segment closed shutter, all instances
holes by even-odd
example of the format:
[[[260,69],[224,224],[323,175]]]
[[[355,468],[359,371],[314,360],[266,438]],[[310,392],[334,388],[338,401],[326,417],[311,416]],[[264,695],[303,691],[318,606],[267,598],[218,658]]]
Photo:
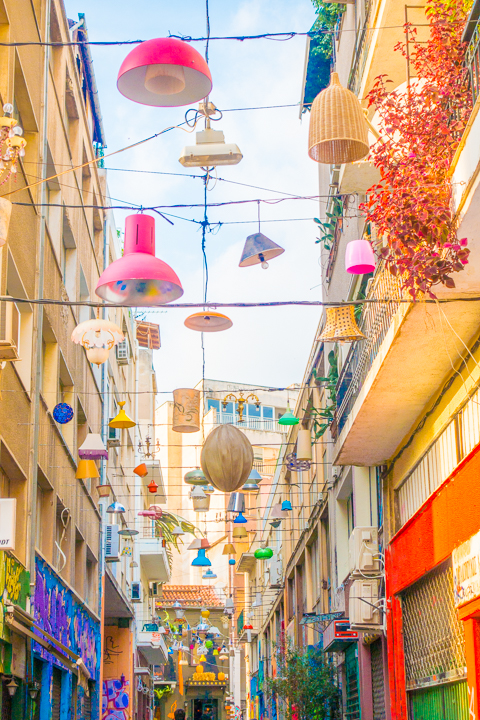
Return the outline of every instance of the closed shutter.
[[[1,720],[11,720],[11,699],[7,689],[6,688],[6,683],[2,681],[2,699],[1,716]]]
[[[89,683],[89,695],[84,694],[83,701],[83,720],[91,720],[91,707],[92,703],[91,700],[92,696],[93,688],[91,683]]]
[[[434,686],[424,690],[419,690],[409,693],[410,705],[410,714],[411,720],[469,720],[468,697],[467,681],[462,681],[445,685]]]
[[[52,713],[51,720],[60,720],[61,692],[62,676],[62,672],[57,668],[53,666],[52,681]]]
[[[358,659],[357,654],[357,648],[356,644],[351,644],[345,651],[345,664],[346,686],[346,710],[345,717],[349,720],[360,720],[360,707],[359,684]]]
[[[385,699],[384,676],[383,660],[382,641],[378,639],[370,645],[371,659],[372,688],[373,704],[373,720],[385,720],[386,716],[385,705]]]

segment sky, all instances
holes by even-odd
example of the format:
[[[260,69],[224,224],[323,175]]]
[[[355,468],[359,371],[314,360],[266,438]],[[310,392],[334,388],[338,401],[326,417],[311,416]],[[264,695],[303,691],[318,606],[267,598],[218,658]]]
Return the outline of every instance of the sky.
[[[210,302],[259,302],[321,299],[319,252],[313,218],[319,214],[318,200],[287,200],[274,204],[261,204],[261,232],[286,249],[284,254],[271,261],[268,271],[259,266],[239,269],[238,265],[246,236],[257,231],[257,203],[208,209],[209,222],[224,224],[207,235],[206,248],[209,272],[208,298]],[[207,194],[210,203],[259,198],[277,200],[283,196],[276,191],[298,195],[318,195],[318,168],[307,156],[308,116],[300,120],[298,107],[227,112],[214,128],[223,130],[226,142],[236,142],[244,155],[239,165],[217,169],[222,180]],[[320,316],[319,308],[236,308],[224,311],[233,320],[233,327],[225,332],[205,334],[205,378],[279,387],[301,382]],[[298,37],[284,42],[264,40],[211,40],[209,50],[209,65],[214,83],[209,99],[221,110],[299,103],[307,38]],[[112,203],[148,206],[204,202],[202,180],[185,176],[202,172],[183,168],[177,160],[184,145],[194,143],[194,137],[178,129],[105,161]],[[144,40],[171,34],[205,37],[205,0],[184,0],[180,2],[144,0],[64,0],[68,17],[74,19],[84,12],[90,40]],[[132,46],[91,47],[107,143],[106,154],[183,121],[186,108],[150,108],[124,98],[116,88],[117,72]],[[309,30],[315,18],[311,0],[243,0],[231,2],[209,0],[211,36],[242,35]],[[202,377],[201,335],[183,326],[189,311],[164,307],[148,313],[148,320],[160,323],[162,349],[153,354],[159,390],[165,392],[195,385]],[[203,274],[200,225],[175,217],[173,227],[156,215],[156,254],[176,271],[185,290],[180,302],[201,302],[203,298]],[[202,220],[202,207],[167,211],[185,218]],[[115,210],[116,226],[122,230],[127,212]],[[203,55],[206,44],[199,42],[192,44]],[[261,190],[232,183],[257,185]],[[183,177],[157,173],[183,173]]]

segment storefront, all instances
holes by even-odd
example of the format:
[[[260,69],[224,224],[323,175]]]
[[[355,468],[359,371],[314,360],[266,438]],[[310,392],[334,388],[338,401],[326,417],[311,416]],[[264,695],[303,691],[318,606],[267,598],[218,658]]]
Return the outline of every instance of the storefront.
[[[480,524],[480,495],[478,491],[478,479],[480,475],[480,451],[476,448],[393,538],[386,552],[388,651],[392,720],[418,719],[432,716],[437,720],[471,720],[479,717],[480,665],[480,555],[478,551]]]

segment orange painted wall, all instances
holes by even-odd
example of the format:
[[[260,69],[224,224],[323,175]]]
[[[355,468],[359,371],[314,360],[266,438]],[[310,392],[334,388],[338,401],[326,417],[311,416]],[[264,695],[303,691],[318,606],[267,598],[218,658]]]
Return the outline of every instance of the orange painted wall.
[[[422,507],[420,511],[395,535],[389,547],[388,558],[388,583],[391,594],[395,594],[410,585],[431,569],[450,556],[453,549],[465,541],[480,530],[480,447],[477,447],[459,466],[450,477]]]

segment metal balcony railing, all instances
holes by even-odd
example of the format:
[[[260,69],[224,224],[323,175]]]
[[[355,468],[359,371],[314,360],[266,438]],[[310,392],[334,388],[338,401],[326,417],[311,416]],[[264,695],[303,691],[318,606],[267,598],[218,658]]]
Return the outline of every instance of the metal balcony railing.
[[[399,280],[390,274],[383,264],[379,264],[377,272],[374,277],[367,295],[367,299],[379,299],[387,301],[380,303],[366,303],[363,307],[358,325],[367,337],[352,344],[345,363],[341,371],[337,387],[337,400],[336,423],[340,435],[368,373],[390,326],[393,317],[397,311],[402,294]]]
[[[470,87],[472,95],[472,104],[475,103],[480,93],[480,19],[479,19],[474,29],[465,54],[465,66],[469,74]]]
[[[288,430],[288,426],[279,425],[277,421],[273,419],[259,418],[248,416],[244,416],[243,422],[239,422],[238,415],[227,413],[217,413],[217,424],[232,424],[244,429],[263,431],[267,432],[286,433]]]

